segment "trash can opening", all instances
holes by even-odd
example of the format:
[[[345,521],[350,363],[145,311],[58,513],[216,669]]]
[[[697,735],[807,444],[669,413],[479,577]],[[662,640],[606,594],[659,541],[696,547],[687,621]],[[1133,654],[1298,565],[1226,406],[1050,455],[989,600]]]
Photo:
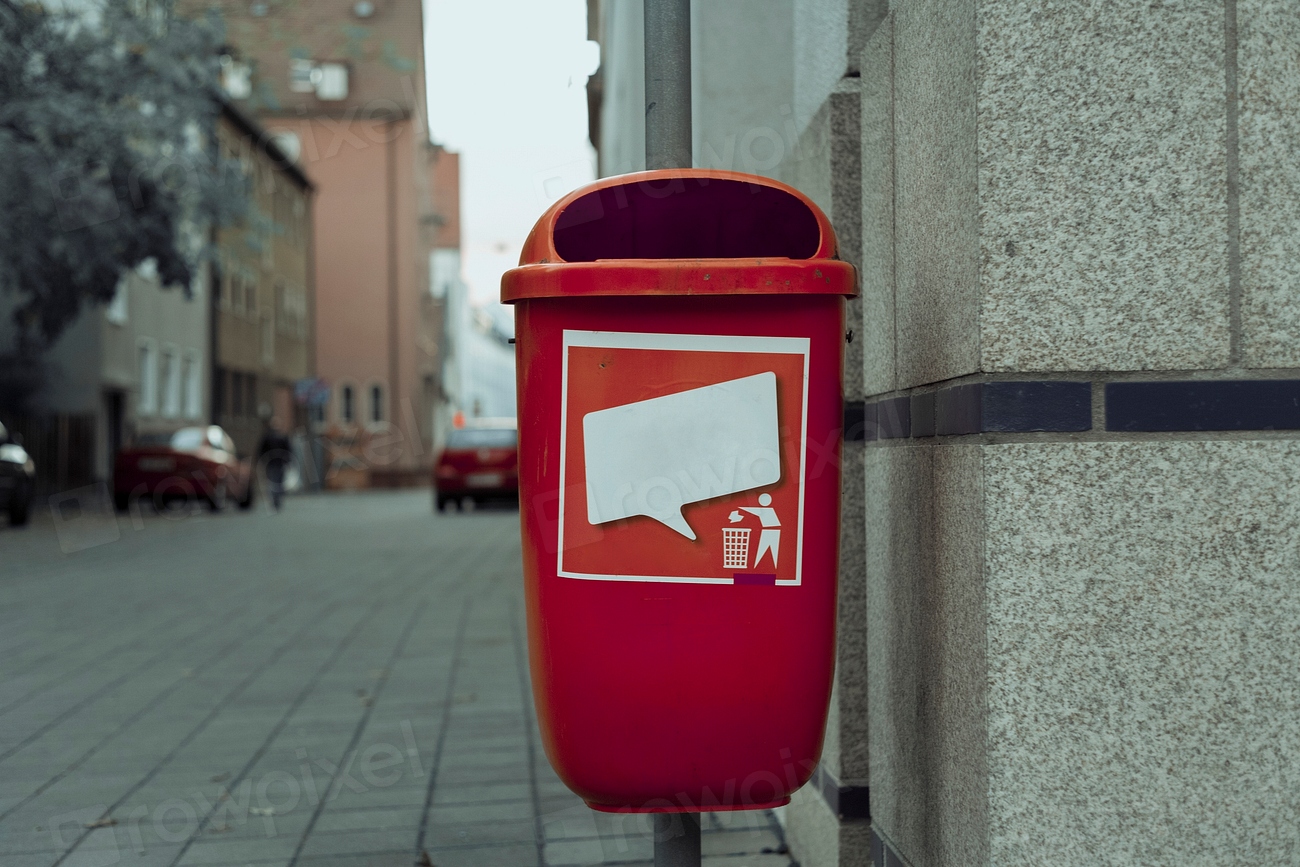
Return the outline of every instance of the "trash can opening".
[[[822,238],[818,218],[805,202],[783,189],[745,181],[687,176],[634,182],[598,189],[573,201],[556,219],[553,237],[556,253],[566,262],[591,262],[608,259],[776,258],[809,259],[816,255]]]

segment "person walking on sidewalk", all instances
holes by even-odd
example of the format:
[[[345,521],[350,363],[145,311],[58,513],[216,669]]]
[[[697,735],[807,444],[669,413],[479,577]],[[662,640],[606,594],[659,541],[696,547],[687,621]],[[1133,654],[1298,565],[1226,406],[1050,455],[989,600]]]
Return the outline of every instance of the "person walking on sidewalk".
[[[288,436],[281,431],[273,420],[268,423],[261,440],[258,451],[258,464],[264,472],[272,505],[277,512],[281,509],[284,487],[285,472],[292,455],[292,448]]]

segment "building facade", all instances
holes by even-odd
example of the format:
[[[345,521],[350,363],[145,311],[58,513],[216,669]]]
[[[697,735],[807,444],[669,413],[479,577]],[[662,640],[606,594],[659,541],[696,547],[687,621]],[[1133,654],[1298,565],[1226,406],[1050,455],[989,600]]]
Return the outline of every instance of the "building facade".
[[[89,305],[39,358],[39,387],[4,422],[21,436],[36,461],[41,488],[52,494],[110,479],[116,451],[139,434],[170,431],[186,425],[205,423],[210,396],[209,300],[211,270],[206,264],[197,270],[190,287],[161,285],[151,260],[124,275],[110,305]],[[0,294],[0,349],[15,345],[10,312],[14,297]]]
[[[439,396],[441,304],[430,292],[430,256],[440,220],[430,194],[431,163],[440,153],[430,145],[424,111],[423,19],[419,0],[359,3],[336,0],[306,4],[195,0],[184,5],[192,10],[217,7],[226,21],[230,53],[226,59],[226,89],[238,107],[265,125],[278,147],[316,183],[313,262],[316,294],[314,313],[316,374],[330,386],[330,397],[316,423],[330,443],[325,484],[337,487],[426,483]]]
[[[267,421],[286,432],[302,431],[308,427],[307,406],[296,398],[302,392],[298,385],[314,375],[314,296],[312,247],[314,187],[299,167],[287,158],[256,122],[228,104],[220,119],[217,137],[223,155],[241,163],[250,185],[250,210],[241,224],[220,229],[217,234],[220,264],[214,286],[212,335],[213,359],[211,418],[230,433],[242,455],[254,454]]]
[[[1300,719],[1292,688],[1300,658],[1300,557],[1297,553],[1300,305],[1294,140],[1300,8],[1279,0],[1169,4],[1033,3],[1016,0],[756,0],[738,17],[728,3],[693,3],[695,164],[763,173],[798,185],[833,218],[842,256],[860,267],[862,298],[850,307],[846,428],[837,674],[821,767],[784,813],[789,845],[803,867],[1127,864],[1290,864],[1300,840],[1293,780],[1300,771]],[[604,52],[598,124],[602,174],[641,167],[641,3],[598,3]]]

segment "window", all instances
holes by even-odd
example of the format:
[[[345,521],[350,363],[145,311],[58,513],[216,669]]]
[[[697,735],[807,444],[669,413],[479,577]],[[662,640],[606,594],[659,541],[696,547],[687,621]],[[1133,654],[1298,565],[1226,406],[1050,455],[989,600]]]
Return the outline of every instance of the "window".
[[[247,391],[245,407],[248,415],[252,416],[256,416],[259,410],[258,403],[257,378],[254,374],[245,374],[245,383]]]
[[[224,416],[229,410],[227,397],[228,391],[226,384],[227,374],[223,368],[217,368],[214,372],[212,383],[213,394],[212,399],[215,414],[219,417]]]
[[[118,285],[113,299],[105,310],[105,317],[111,324],[122,325],[128,321],[128,290],[125,281],[120,281]]]
[[[340,421],[345,424],[353,424],[355,421],[355,398],[353,385],[342,385],[339,391],[339,413]]]
[[[137,409],[140,415],[150,415],[156,412],[157,404],[157,366],[156,351],[152,341],[142,341],[138,347],[138,378],[139,396]]]
[[[311,74],[311,80],[314,86],[317,98],[323,101],[339,101],[347,98],[349,91],[349,70],[345,64],[336,62],[324,62],[317,65]]]
[[[244,305],[247,315],[254,318],[257,314],[257,288],[254,279],[245,279],[244,284],[245,292]]]
[[[232,416],[238,417],[243,415],[244,411],[244,386],[242,374],[235,372],[231,372],[231,380],[230,393],[231,397],[230,412]]]
[[[220,75],[222,88],[231,99],[240,100],[250,98],[252,91],[252,85],[251,81],[252,71],[250,64],[237,61],[229,54],[221,55],[220,61],[221,71]]]
[[[325,405],[321,403],[311,403],[308,408],[308,416],[312,424],[312,431],[318,431],[324,427],[326,420]]]
[[[262,320],[261,360],[264,366],[269,367],[275,363],[275,318],[273,314]]]
[[[292,92],[301,93],[311,93],[316,89],[312,80],[314,65],[310,59],[294,58],[289,61],[289,87]]]
[[[380,424],[384,421],[383,388],[381,385],[375,384],[370,387],[369,393],[370,403],[369,420],[371,424]]]
[[[318,62],[303,58],[294,58],[289,61],[289,90],[295,93],[315,93],[316,97],[323,101],[339,101],[347,98],[349,90],[349,70],[346,64],[338,62]]]
[[[162,353],[162,392],[161,399],[163,417],[173,418],[179,415],[181,407],[181,380],[179,366],[179,360],[175,348],[165,348]]]
[[[191,350],[185,353],[183,370],[184,408],[185,415],[191,419],[198,419],[202,413],[202,372],[198,352]]]

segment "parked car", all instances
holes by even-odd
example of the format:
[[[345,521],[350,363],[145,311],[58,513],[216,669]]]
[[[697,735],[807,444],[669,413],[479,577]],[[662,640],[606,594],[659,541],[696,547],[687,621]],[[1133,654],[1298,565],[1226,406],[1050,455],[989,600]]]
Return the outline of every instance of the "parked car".
[[[113,475],[114,506],[120,511],[126,511],[133,501],[148,497],[159,507],[176,500],[203,501],[213,510],[219,510],[227,500],[234,500],[242,510],[250,508],[253,502],[254,490],[252,461],[238,456],[232,439],[221,427],[213,425],[206,427],[187,427],[169,434],[146,434],[138,437],[131,447],[122,449],[116,456]]]
[[[467,427],[454,429],[449,433],[447,442],[433,466],[434,505],[438,511],[444,511],[448,503],[455,503],[459,510],[467,499],[476,504],[491,500],[518,500],[518,438],[516,424],[512,419],[478,421]]]
[[[0,424],[0,509],[7,511],[10,526],[22,526],[28,522],[35,491],[36,470],[33,460],[23,447],[19,438]]]

